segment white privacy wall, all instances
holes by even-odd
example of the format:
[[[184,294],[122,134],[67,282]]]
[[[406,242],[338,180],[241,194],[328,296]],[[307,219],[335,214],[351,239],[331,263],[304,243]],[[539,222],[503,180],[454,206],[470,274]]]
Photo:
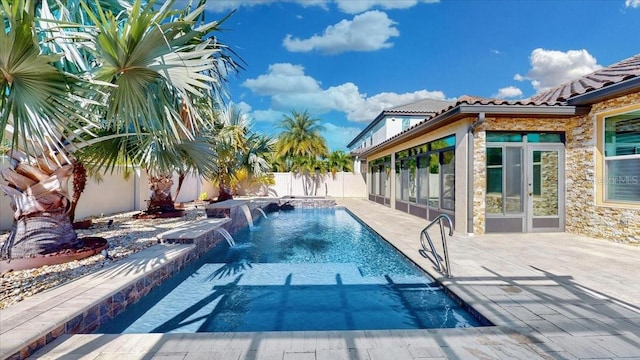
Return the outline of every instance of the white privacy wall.
[[[76,219],[108,215],[121,212],[140,211],[146,209],[149,196],[148,177],[144,171],[140,170],[125,177],[123,171],[116,171],[102,175],[100,181],[90,178],[80,199],[76,212]],[[319,177],[317,184],[316,196],[363,198],[367,196],[364,174],[344,173],[336,173],[335,178],[329,174]],[[248,196],[267,196],[271,197],[294,196],[305,196],[302,178],[289,173],[274,173],[276,184],[266,189],[259,189],[240,194]],[[202,193],[206,193],[208,198],[215,198],[218,193],[217,186],[210,182],[192,175],[186,178],[176,202],[189,202],[198,199]],[[0,196],[0,230],[10,230],[13,220],[13,211],[10,206],[10,198],[3,193]],[[178,180],[176,174],[172,191],[175,196]],[[6,160],[1,163],[0,167],[5,168],[8,164]],[[69,185],[71,192],[71,179]]]

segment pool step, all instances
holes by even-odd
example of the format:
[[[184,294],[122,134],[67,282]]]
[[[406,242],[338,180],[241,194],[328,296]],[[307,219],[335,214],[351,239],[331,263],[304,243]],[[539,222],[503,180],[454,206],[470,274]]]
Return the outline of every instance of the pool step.
[[[200,276],[208,274],[207,282],[213,286],[227,284],[231,281],[237,281],[237,286],[255,286],[300,285],[334,285],[338,284],[349,285],[373,285],[396,284],[424,284],[429,285],[433,282],[423,276],[400,275],[394,274],[383,276],[363,276],[356,264],[352,263],[239,263],[232,264],[212,263],[202,266],[197,272]]]

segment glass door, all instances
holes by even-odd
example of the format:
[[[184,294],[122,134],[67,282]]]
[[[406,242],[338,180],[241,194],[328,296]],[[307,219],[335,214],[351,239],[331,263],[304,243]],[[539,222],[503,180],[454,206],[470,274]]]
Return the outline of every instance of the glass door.
[[[528,145],[527,150],[527,227],[528,232],[559,231],[564,231],[564,152],[562,146],[548,145]]]

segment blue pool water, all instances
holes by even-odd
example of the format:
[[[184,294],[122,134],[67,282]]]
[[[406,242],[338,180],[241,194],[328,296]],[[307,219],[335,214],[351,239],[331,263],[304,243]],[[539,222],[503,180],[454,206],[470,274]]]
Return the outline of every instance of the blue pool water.
[[[173,333],[263,331],[409,329],[464,327],[481,326],[480,322],[451,298],[429,277],[344,209],[297,209],[293,211],[271,213],[267,219],[261,218],[253,229],[246,228],[233,235],[237,246],[230,247],[225,243],[219,245],[204,257],[99,329],[98,333]]]

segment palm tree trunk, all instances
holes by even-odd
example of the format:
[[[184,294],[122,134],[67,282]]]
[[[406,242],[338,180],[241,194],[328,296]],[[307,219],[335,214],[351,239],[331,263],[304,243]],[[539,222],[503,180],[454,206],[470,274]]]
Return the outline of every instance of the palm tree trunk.
[[[87,180],[87,172],[83,164],[79,161],[75,161],[73,164],[73,194],[71,202],[71,206],[68,212],[71,223],[73,223],[75,219],[75,213],[78,202],[85,188]]]
[[[24,216],[14,221],[9,238],[3,245],[0,251],[2,258],[23,258],[32,256],[49,254],[66,250],[81,248],[83,244],[82,240],[78,239],[68,215],[62,210],[56,211],[45,212]]]
[[[182,187],[184,181],[186,176],[186,174],[183,170],[179,170],[178,175],[178,181],[176,193],[173,199],[175,204],[175,202],[176,202]]]
[[[173,184],[172,175],[161,175],[159,176],[150,176],[149,179],[150,191],[151,191],[149,204],[148,205],[147,213],[152,214],[171,212],[175,211],[174,201],[171,195],[171,188]]]
[[[233,199],[233,195],[232,195],[230,190],[222,181],[219,185],[219,194],[217,200],[217,202]]]
[[[20,258],[53,253],[64,250],[81,248],[83,244],[82,240],[78,239],[67,213],[70,206],[67,186],[68,180],[72,173],[72,165],[59,156],[57,159],[41,157],[35,159],[18,152],[10,153],[13,160],[13,167],[2,169],[1,174],[8,185],[2,185],[4,192],[11,197],[11,205],[14,210],[14,221],[9,238],[2,246],[0,253],[1,258]]]

